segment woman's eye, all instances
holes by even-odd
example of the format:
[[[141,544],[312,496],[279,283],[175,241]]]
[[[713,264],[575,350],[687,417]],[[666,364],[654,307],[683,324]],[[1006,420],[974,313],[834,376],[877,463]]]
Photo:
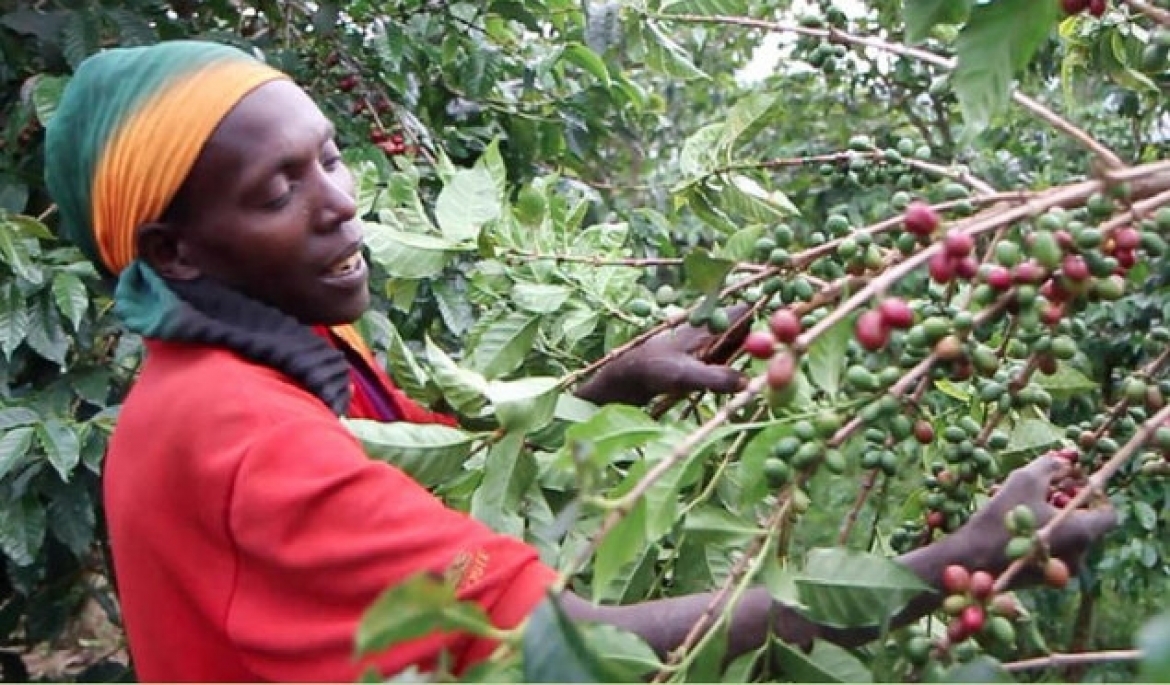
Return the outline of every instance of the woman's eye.
[[[322,161],[322,166],[327,172],[331,172],[337,169],[337,167],[341,164],[342,160],[341,155],[331,155],[325,157]]]
[[[264,203],[264,209],[272,211],[278,210],[283,208],[288,204],[292,197],[294,186],[290,184],[288,188],[283,194]]]

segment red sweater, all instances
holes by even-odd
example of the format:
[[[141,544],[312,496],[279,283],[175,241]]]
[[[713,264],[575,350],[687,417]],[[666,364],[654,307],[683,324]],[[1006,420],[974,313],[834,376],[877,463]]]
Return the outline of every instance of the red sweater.
[[[464,567],[459,596],[479,602],[499,627],[515,627],[540,600],[555,575],[527,545],[448,508],[398,469],[366,457],[359,444],[323,403],[281,374],[224,350],[205,346],[147,341],[147,361],[120,414],[105,464],[104,499],[119,590],[130,648],[138,678],[145,681],[354,681],[365,666],[353,660],[353,639],[360,616],[386,587],[422,570],[445,572],[456,562]],[[459,635],[435,635],[393,648],[374,663],[386,675],[413,665],[428,669],[443,649],[452,652],[460,668],[489,655],[492,643]],[[426,420],[407,399],[394,397],[400,417]]]

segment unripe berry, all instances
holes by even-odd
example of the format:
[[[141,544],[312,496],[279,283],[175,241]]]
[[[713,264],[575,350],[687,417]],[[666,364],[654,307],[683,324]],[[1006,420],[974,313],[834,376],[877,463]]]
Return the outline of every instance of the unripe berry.
[[[940,222],[937,213],[927,204],[920,201],[914,201],[909,204],[904,214],[904,224],[906,229],[913,234],[921,236],[928,236],[938,228]]]
[[[799,317],[790,309],[779,309],[771,317],[769,321],[769,325],[773,334],[778,341],[785,343],[791,343],[799,336],[802,331],[802,325]]]

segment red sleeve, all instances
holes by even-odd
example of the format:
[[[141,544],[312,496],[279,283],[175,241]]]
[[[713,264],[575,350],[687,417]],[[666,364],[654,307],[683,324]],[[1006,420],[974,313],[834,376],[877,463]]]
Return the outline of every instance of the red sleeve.
[[[363,668],[353,660],[353,639],[360,616],[386,588],[420,571],[446,572],[461,568],[460,597],[480,603],[498,627],[513,628],[538,604],[556,573],[539,562],[535,549],[513,538],[496,533],[470,517],[450,509],[398,469],[369,459],[341,424],[324,420],[282,425],[254,444],[242,460],[232,493],[228,523],[238,556],[237,578],[226,618],[227,633],[257,677],[281,681],[354,681]],[[449,651],[460,669],[491,654],[493,643],[456,634],[432,635],[396,646],[374,661],[379,670],[388,675],[413,665],[430,670],[441,652]]]

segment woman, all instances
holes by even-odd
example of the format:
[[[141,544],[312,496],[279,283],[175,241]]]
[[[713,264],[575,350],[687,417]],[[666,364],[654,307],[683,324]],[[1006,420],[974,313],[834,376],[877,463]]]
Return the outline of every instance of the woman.
[[[388,675],[413,664],[427,670],[447,651],[460,669],[488,656],[493,644],[461,635],[432,635],[395,648],[367,663],[352,660],[353,635],[360,615],[386,587],[422,570],[453,574],[461,597],[479,603],[499,627],[516,626],[543,598],[554,576],[530,547],[449,509],[394,467],[368,459],[336,417],[450,422],[413,404],[389,382],[349,327],[370,303],[352,180],[341,161],[330,124],[310,98],[287,77],[232,48],[201,42],[174,42],[150,47],[106,51],[85,61],[70,83],[46,134],[46,179],[61,212],[62,231],[117,280],[114,309],[128,329],[145,337],[146,361],[120,415],[105,463],[104,500],[130,651],[142,680],[351,680],[370,664]],[[1004,566],[1002,513],[1022,501],[1049,517],[1043,496],[1059,462],[1043,458],[1012,476],[990,506],[945,540],[899,560],[937,588],[944,567],[952,562],[995,570]],[[703,388],[726,392],[739,388],[743,378],[726,368],[703,365],[684,353],[691,337],[660,337],[594,378],[579,394],[594,401],[640,402],[667,390]],[[566,592],[561,599],[573,618],[611,622],[641,635],[662,654],[679,644],[710,598],[698,595],[621,607],[595,607]],[[819,636],[852,645],[874,637],[870,632],[822,629],[777,605],[762,588],[746,593],[731,624],[731,653],[758,646],[770,629],[802,643]],[[1112,513],[1078,513],[1053,541],[1054,550],[1073,557],[1113,524]],[[937,605],[937,595],[928,593],[899,618],[907,621]]]

